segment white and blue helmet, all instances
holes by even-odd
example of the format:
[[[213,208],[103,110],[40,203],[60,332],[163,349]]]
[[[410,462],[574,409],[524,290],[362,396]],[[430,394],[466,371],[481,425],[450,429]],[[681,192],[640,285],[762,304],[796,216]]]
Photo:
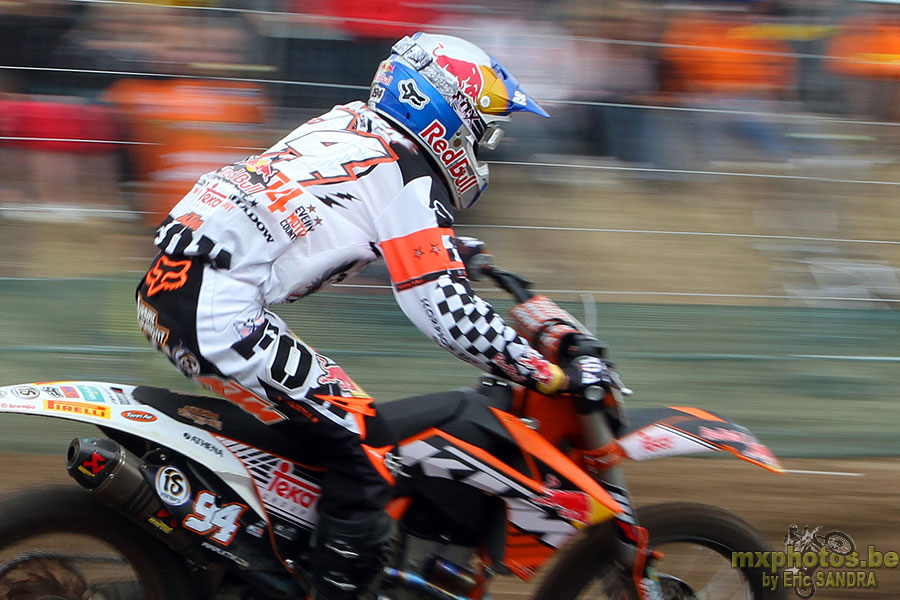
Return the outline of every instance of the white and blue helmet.
[[[446,178],[454,206],[458,209],[468,208],[476,201],[488,183],[488,165],[478,161],[478,149],[494,149],[502,136],[498,123],[508,120],[512,112],[523,111],[550,117],[496,60],[474,44],[452,36],[424,34],[420,32],[403,38],[394,45],[390,57],[381,63],[372,83],[369,104],[373,109],[412,136],[431,156]]]

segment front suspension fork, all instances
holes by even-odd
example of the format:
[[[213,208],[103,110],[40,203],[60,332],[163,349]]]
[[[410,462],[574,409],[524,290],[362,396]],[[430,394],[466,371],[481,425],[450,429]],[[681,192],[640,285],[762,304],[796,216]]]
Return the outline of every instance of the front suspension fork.
[[[603,410],[594,410],[580,416],[584,447],[593,449],[584,452],[585,467],[588,472],[625,511],[616,517],[617,541],[614,551],[616,560],[633,580],[637,596],[641,600],[654,600],[662,597],[659,583],[648,564],[652,554],[647,531],[639,525],[623,469],[619,464],[624,457]]]

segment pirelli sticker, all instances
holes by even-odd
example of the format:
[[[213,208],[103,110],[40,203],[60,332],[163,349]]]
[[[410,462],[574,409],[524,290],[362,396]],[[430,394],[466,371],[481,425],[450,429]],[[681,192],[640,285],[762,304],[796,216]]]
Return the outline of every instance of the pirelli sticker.
[[[88,416],[105,419],[110,419],[110,407],[108,406],[89,403],[66,400],[44,400],[44,406],[45,410],[56,412]]]

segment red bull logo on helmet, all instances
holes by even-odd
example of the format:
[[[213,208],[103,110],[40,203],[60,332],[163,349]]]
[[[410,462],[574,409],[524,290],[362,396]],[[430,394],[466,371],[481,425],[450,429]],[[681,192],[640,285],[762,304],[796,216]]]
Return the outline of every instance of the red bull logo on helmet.
[[[455,190],[461,195],[477,183],[477,179],[472,172],[468,158],[465,154],[464,149],[452,150],[445,138],[447,130],[436,118],[426,128],[418,133],[421,137],[447,169],[451,177]]]
[[[464,93],[476,102],[480,96],[484,85],[484,79],[480,67],[476,63],[457,58],[454,58],[443,53],[444,49],[444,45],[439,43],[432,53],[434,56],[438,65],[452,75],[457,78],[460,87]]]

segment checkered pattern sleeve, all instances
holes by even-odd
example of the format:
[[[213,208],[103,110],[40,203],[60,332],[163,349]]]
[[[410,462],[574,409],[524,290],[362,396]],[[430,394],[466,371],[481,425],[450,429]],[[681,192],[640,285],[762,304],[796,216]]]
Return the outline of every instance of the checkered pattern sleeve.
[[[566,379],[560,368],[548,361],[498,315],[489,304],[477,296],[470,287],[452,228],[452,217],[446,209],[447,191],[438,178],[427,174],[412,178],[406,173],[406,182],[399,193],[376,213],[373,220],[378,237],[377,247],[388,268],[397,302],[410,320],[436,343],[466,361],[484,370],[545,393],[558,390]]]
[[[398,302],[411,321],[437,343],[464,360],[488,372],[545,393],[559,389],[565,378],[560,368],[548,361],[498,315],[490,305],[473,292],[467,279],[459,273],[447,272],[434,280],[412,288],[394,291]]]

